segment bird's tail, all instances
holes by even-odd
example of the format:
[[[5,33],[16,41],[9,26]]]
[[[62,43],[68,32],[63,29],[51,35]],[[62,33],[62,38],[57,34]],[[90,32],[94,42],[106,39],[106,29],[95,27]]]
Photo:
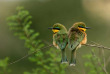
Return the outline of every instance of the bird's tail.
[[[76,50],[74,50],[76,49],[72,50],[71,55],[70,66],[75,66],[76,64]]]
[[[68,63],[68,62],[67,58],[66,53],[64,48],[62,51],[61,49],[62,56],[61,63]]]

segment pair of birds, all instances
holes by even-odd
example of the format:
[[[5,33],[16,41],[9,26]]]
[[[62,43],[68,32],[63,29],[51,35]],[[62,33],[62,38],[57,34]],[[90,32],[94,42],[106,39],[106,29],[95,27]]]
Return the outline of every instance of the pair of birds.
[[[85,23],[81,22],[78,22],[74,24],[73,25],[69,30],[67,33],[67,30],[64,25],[63,25],[59,23],[54,24],[53,27],[52,27],[48,29],[52,29],[53,33],[53,45],[59,49],[61,49],[62,56],[61,63],[67,63],[68,62],[66,54],[65,49],[67,46],[70,48],[71,52],[71,56],[70,63],[69,61],[70,66],[75,66],[76,62],[76,50],[82,46],[80,45],[86,44],[87,40],[87,35],[85,31],[87,30],[85,29],[91,29],[88,27],[86,27]]]

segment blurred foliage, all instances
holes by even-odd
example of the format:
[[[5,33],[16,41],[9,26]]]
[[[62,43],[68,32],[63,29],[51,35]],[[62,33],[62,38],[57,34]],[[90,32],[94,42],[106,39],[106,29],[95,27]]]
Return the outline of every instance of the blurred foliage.
[[[102,62],[102,58],[101,60],[97,55],[96,57],[95,52],[93,48],[91,52],[93,52],[91,54],[87,54],[82,57],[85,58],[87,60],[89,60],[85,62],[84,65],[87,72],[87,74],[107,74],[105,73],[104,73],[103,68],[104,64],[100,62]]]
[[[9,58],[7,57],[4,59],[0,59],[0,74],[7,74],[11,72],[11,71],[12,70],[8,69],[8,64]]]
[[[29,60],[34,63],[35,63],[36,67],[31,70],[31,72],[27,71],[22,72],[25,74],[63,74],[67,73],[64,71],[66,71],[65,69],[67,68],[67,64],[62,64],[60,63],[61,59],[60,50],[56,50],[55,48],[50,47],[47,49],[48,48],[42,49],[42,48],[49,45],[44,44],[41,40],[38,39],[39,33],[34,31],[35,30],[31,29],[32,22],[31,20],[32,16],[29,13],[29,11],[25,10],[24,7],[17,7],[17,13],[7,18],[9,27],[11,31],[12,30],[14,34],[14,35],[19,37],[19,39],[24,40],[25,45],[26,49],[27,47],[30,55],[32,53],[36,51],[37,51],[37,52],[30,56],[29,55]],[[89,74],[105,74],[105,71],[104,73],[103,68],[104,64],[102,64],[101,61],[103,60],[101,59],[95,55],[94,57],[93,52],[94,54],[94,50],[92,50],[93,53],[91,54],[84,55],[83,58],[85,58],[85,60],[87,60],[84,64],[84,68],[86,72],[84,73]],[[8,74],[10,71],[11,70],[7,68],[8,66],[8,64],[9,58],[4,58],[6,59],[0,60],[0,74]],[[102,66],[99,66],[99,63],[101,63],[101,64],[100,65]],[[16,61],[15,65],[17,63]],[[74,74],[76,73],[75,71]],[[77,68],[76,66],[75,68]]]
[[[52,48],[49,48],[51,49],[45,52],[40,53],[39,56],[37,53],[36,56],[30,57],[29,56],[29,60],[36,63],[36,68],[31,71],[33,72],[24,72],[24,74],[65,74],[65,69],[67,65],[65,64],[61,64],[60,61],[61,59],[58,54],[60,54],[59,51]]]
[[[23,7],[17,7],[17,11],[18,13],[17,14],[7,18],[8,22],[9,27],[10,25],[10,30],[13,30],[15,36],[18,36],[20,39],[25,40],[25,46],[31,50],[35,50],[40,48],[44,46],[44,44],[42,44],[40,40],[37,40],[37,38],[39,34],[38,31],[36,34],[33,29],[30,29],[30,27],[32,23],[32,21],[30,19],[33,17],[31,16],[30,16],[28,11],[26,9],[25,11]]]
[[[33,17],[29,15],[29,11],[26,10],[22,7],[17,7],[17,14],[15,15],[13,15],[7,18],[9,27],[11,28],[9,29],[13,31],[15,36],[17,36],[22,40],[24,40],[25,44],[25,48],[26,46],[29,50],[29,54],[30,54],[37,51],[37,53],[36,53],[32,56],[29,57],[29,59],[30,61],[35,63],[36,64],[36,68],[31,70],[33,71],[31,72],[27,72],[29,71],[24,72],[24,74],[45,74],[43,73],[48,74],[65,74],[65,70],[63,69],[65,69],[67,65],[65,64],[60,64],[60,51],[57,50],[53,48],[49,48],[47,51],[46,49],[40,50],[43,46],[44,48],[44,43],[36,37],[40,36],[39,35],[38,31],[36,34],[33,29],[30,29],[30,27],[32,23],[31,18]]]

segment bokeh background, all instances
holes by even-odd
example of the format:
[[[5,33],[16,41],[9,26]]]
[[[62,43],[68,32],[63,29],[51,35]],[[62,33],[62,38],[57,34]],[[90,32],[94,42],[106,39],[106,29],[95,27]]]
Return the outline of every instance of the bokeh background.
[[[23,56],[27,53],[27,49],[24,46],[24,42],[19,40],[17,37],[13,36],[13,32],[9,30],[6,20],[7,17],[12,15],[17,11],[15,10],[17,6],[24,6],[25,8],[25,9],[29,10],[29,11],[32,16],[33,25],[31,26],[35,31],[40,33],[39,39],[44,40],[50,43],[51,45],[52,41],[52,33],[49,29],[48,31],[48,27],[51,27],[53,24],[58,23],[64,24],[67,28],[68,29],[76,22],[85,22],[86,25],[92,29],[88,30],[87,29],[88,39],[88,43],[90,43],[90,41],[94,41],[108,47],[110,47],[110,0],[0,0],[0,59],[7,57],[7,56],[10,57],[10,60],[13,61]],[[34,64],[29,62],[28,59],[25,59],[9,67],[13,69],[13,74],[22,74],[22,72],[26,70],[30,71],[31,69],[35,67],[35,65]],[[84,61],[81,56],[85,54],[90,53],[90,48],[84,46],[78,50],[78,58],[80,61]],[[106,50],[106,57],[108,57],[110,52],[109,50]],[[109,65],[108,68],[106,69],[109,69]]]

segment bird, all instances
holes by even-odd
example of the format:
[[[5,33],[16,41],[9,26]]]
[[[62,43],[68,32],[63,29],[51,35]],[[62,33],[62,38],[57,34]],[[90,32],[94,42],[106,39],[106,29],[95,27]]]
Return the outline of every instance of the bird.
[[[89,29],[90,29],[90,27],[86,27],[85,23],[81,22],[77,22],[75,23],[74,23],[72,27],[69,28],[68,35],[68,46],[71,51],[71,56],[69,64],[71,66],[75,66],[76,64],[76,50],[82,46],[80,45],[83,45],[87,43],[87,37],[86,30]]]
[[[66,49],[68,43],[68,39],[67,32],[68,34],[66,27],[63,25],[59,23],[57,23],[53,25],[54,26],[47,29],[52,29],[53,33],[53,44],[56,48],[61,50],[62,58],[61,59],[61,63],[68,63],[68,62],[65,49]]]

